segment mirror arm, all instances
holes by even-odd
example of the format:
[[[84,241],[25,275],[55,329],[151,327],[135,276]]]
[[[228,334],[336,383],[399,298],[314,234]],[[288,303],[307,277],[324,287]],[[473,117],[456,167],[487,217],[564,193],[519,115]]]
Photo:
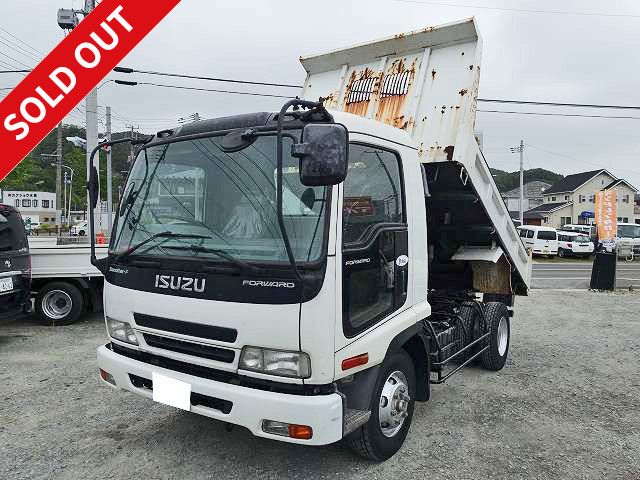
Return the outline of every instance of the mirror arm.
[[[283,215],[283,197],[282,193],[283,179],[283,119],[287,111],[291,106],[300,105],[301,100],[295,100],[287,101],[281,109],[277,121],[277,163],[276,168],[277,172],[276,179],[276,203],[277,217],[279,226],[287,254],[294,274],[297,279],[301,282],[301,277],[297,267],[284,222]]]

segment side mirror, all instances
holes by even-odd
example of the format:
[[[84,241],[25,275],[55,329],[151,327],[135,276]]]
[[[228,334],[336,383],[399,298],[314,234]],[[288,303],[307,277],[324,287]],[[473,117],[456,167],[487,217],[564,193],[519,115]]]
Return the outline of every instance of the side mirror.
[[[304,127],[302,134],[302,143],[292,145],[292,156],[300,159],[299,172],[301,183],[306,186],[326,186],[338,184],[344,181],[347,175],[348,159],[348,131],[342,124],[309,124]]]
[[[99,194],[99,183],[98,172],[95,166],[92,165],[90,171],[89,179],[87,183],[87,188],[89,195],[90,205],[92,210],[96,208],[98,200]]]

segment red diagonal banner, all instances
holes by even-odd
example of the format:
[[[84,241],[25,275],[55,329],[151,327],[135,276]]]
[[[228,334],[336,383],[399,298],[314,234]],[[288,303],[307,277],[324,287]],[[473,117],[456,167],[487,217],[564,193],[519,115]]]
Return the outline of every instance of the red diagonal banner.
[[[181,0],[155,0],[151,2],[136,0],[102,0],[98,6],[15,88],[0,103],[0,143],[2,150],[0,161],[0,181],[99,83]]]

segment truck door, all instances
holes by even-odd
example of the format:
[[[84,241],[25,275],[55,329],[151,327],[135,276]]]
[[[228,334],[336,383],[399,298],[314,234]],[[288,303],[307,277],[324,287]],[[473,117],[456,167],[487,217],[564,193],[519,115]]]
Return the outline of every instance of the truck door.
[[[408,268],[408,229],[406,219],[404,185],[399,155],[395,152],[364,144],[353,143],[350,148],[348,175],[343,185],[342,278],[342,312],[344,334],[348,339],[355,336],[388,316],[404,304],[407,296]]]

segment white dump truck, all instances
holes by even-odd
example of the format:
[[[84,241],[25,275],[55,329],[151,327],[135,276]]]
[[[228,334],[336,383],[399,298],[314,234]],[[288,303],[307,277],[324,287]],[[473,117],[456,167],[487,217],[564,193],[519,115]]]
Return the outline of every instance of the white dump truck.
[[[427,409],[431,388],[473,361],[490,371],[502,370],[508,354],[514,295],[527,295],[530,272],[529,259],[473,134],[480,71],[481,43],[474,19],[470,19],[300,59],[308,74],[301,96],[286,103],[279,112],[262,112],[205,120],[160,132],[142,142],[131,170],[111,237],[108,257],[92,261],[104,274],[104,310],[109,342],[97,349],[97,362],[103,383],[179,408],[244,427],[259,437],[307,445],[324,445],[343,440],[360,455],[377,460],[387,459],[400,449],[408,433],[416,406]],[[93,206],[100,196],[95,166],[88,185]]]

